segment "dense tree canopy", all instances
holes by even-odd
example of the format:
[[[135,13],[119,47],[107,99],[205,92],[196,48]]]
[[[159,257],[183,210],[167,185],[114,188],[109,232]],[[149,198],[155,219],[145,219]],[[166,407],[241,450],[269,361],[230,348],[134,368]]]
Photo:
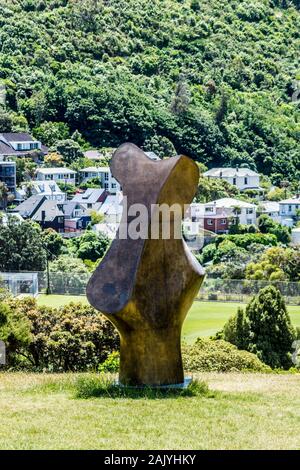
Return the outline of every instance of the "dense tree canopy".
[[[56,140],[75,139],[73,134],[77,129],[88,144],[99,146],[116,146],[127,139],[150,150],[156,147],[162,152],[172,153],[173,145],[176,150],[210,166],[246,164],[252,168],[270,175],[277,184],[284,179],[299,181],[300,135],[298,90],[299,70],[299,34],[300,24],[299,1],[269,0],[258,1],[222,0],[216,2],[191,0],[26,0],[8,0],[0,4],[0,78],[7,86],[7,110],[0,115],[1,130],[32,128],[48,145],[54,145]],[[68,142],[67,155],[70,159],[77,149]]]

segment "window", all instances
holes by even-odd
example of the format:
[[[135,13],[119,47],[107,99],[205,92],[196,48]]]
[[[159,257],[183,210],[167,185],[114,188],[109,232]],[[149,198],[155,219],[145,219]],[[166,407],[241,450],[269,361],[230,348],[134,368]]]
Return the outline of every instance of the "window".
[[[222,225],[226,225],[227,221],[226,219],[221,219],[221,223]]]
[[[247,225],[251,225],[252,223],[252,219],[247,219]]]
[[[107,183],[106,184],[105,182],[104,187],[106,190],[109,188],[109,184]]]
[[[213,207],[206,207],[205,210],[205,212],[213,212]]]
[[[116,188],[116,183],[112,183],[111,186],[112,188]]]
[[[92,207],[92,203],[88,203],[87,206],[88,209],[91,209]]]
[[[288,207],[288,211],[291,212],[292,210],[292,206],[290,204]]]
[[[213,220],[212,219],[208,219],[207,222],[208,225],[211,226],[213,225]]]
[[[234,177],[233,180],[233,185],[236,185],[236,177]]]
[[[246,214],[251,215],[249,214],[253,214],[253,209],[246,209]]]
[[[105,180],[108,181],[109,179],[109,174],[107,173],[105,173]]]
[[[247,185],[248,185],[248,179],[246,176],[244,179],[244,184]]]

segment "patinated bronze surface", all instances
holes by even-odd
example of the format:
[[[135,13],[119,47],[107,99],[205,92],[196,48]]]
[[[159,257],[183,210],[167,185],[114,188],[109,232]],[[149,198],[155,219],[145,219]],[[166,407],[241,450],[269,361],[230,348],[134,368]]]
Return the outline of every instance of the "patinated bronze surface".
[[[204,271],[192,255],[182,239],[175,239],[171,228],[171,239],[120,239],[120,230],[104,258],[92,276],[87,287],[87,297],[93,306],[107,316],[119,331],[121,347],[120,354],[120,382],[124,384],[139,385],[162,385],[182,383],[184,380],[180,341],[182,324],[204,278]],[[134,203],[143,203],[151,214],[151,204],[180,204],[182,210],[179,216],[175,214],[171,222],[171,226],[183,218],[183,206],[191,202],[197,189],[199,174],[198,166],[190,159],[183,155],[160,161],[152,161],[135,145],[128,143],[119,147],[114,154],[111,165],[112,173],[122,186],[123,194],[127,196],[127,211]],[[127,214],[124,210],[120,227],[128,226]],[[150,233],[152,220],[151,216],[147,226]]]

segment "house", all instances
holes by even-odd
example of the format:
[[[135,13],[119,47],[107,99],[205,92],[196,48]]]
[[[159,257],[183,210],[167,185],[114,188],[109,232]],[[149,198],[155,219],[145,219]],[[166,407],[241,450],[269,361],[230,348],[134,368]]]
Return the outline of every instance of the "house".
[[[32,155],[36,152],[38,152],[45,156],[48,152],[48,148],[42,144],[39,140],[34,139],[30,134],[26,133],[0,133],[0,160],[4,160],[8,157],[16,156],[15,157]]]
[[[249,225],[256,224],[256,205],[235,199],[231,198],[222,198],[205,204],[205,214],[204,212],[205,221],[204,228],[208,230],[215,231],[215,227],[217,227],[218,231],[225,232],[228,230],[229,226],[233,219],[238,219],[239,224]]]
[[[86,229],[88,225],[91,221],[91,217],[85,207],[79,203],[75,201],[68,201],[63,204],[62,209],[65,217],[64,222],[64,232],[76,232],[81,231]]]
[[[24,219],[31,219],[32,217],[38,209],[47,198],[43,195],[32,195],[27,199],[15,208],[12,213],[17,213],[21,215]]]
[[[97,149],[91,149],[84,152],[84,157],[90,160],[97,161],[111,159],[113,154],[116,149],[117,148],[113,148],[109,147],[107,148],[102,148],[101,151],[95,150]]]
[[[59,182],[67,184],[71,184],[75,185],[76,181],[76,176],[77,172],[68,168],[38,168],[36,172],[36,180],[45,181],[52,181]]]
[[[49,200],[43,195],[33,195],[20,204],[17,208],[14,209],[13,213],[17,213],[25,219],[30,219],[40,224],[43,229],[51,228],[59,232],[64,232],[64,214],[61,208],[57,202],[53,200]]]
[[[296,197],[279,201],[279,214],[281,219],[281,223],[286,226],[292,227],[299,216],[300,208],[300,197],[298,196]]]
[[[27,184],[23,184],[21,188],[17,190],[17,199],[22,201],[26,199],[29,195],[44,195],[49,200],[54,200],[63,203],[66,199],[66,194],[62,192],[55,181],[42,181],[38,180],[36,181],[31,181]]]
[[[88,209],[98,211],[105,200],[107,196],[107,192],[104,189],[100,188],[99,189],[95,188],[89,188],[83,193],[78,193],[74,196],[72,200],[73,202],[77,202],[82,205],[85,209]]]
[[[254,171],[247,168],[214,168],[207,171],[202,174],[208,178],[222,179],[235,186],[241,191],[249,189],[257,190],[263,192],[263,190],[260,186],[260,178],[259,174]]]
[[[10,193],[15,194],[16,192],[16,163],[12,161],[0,161],[0,181],[6,185]]]
[[[95,178],[99,179],[100,186],[110,193],[115,195],[121,189],[119,184],[116,179],[112,176],[111,171],[109,167],[88,167],[83,169],[79,170],[80,178],[82,182],[86,182],[90,180]]]
[[[281,222],[281,219],[279,214],[280,212],[279,203],[275,201],[262,201],[260,204],[259,209],[262,214],[266,214],[276,222]]]
[[[35,222],[39,223],[42,229],[46,229],[50,228],[60,233],[64,233],[64,221],[65,217],[61,207],[56,201],[45,199],[44,201],[31,218]]]
[[[118,193],[117,195],[108,195],[104,202],[101,206],[99,210],[99,213],[104,215],[105,219],[106,224],[118,224],[120,223],[123,211],[123,207],[122,202],[123,198],[122,193]]]

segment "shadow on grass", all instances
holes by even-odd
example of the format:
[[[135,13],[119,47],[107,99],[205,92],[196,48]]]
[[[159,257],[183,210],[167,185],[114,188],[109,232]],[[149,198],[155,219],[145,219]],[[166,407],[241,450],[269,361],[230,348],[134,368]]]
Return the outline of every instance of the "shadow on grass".
[[[187,388],[182,389],[178,388],[162,388],[140,387],[140,388],[121,386],[115,383],[115,381],[102,375],[97,376],[87,376],[78,378],[75,384],[75,398],[80,399],[84,399],[100,397],[105,398],[122,398],[139,399],[143,398],[152,399],[161,399],[181,397],[193,397],[200,396],[213,398],[214,394],[209,389],[207,384],[202,381],[194,380],[189,384]]]

